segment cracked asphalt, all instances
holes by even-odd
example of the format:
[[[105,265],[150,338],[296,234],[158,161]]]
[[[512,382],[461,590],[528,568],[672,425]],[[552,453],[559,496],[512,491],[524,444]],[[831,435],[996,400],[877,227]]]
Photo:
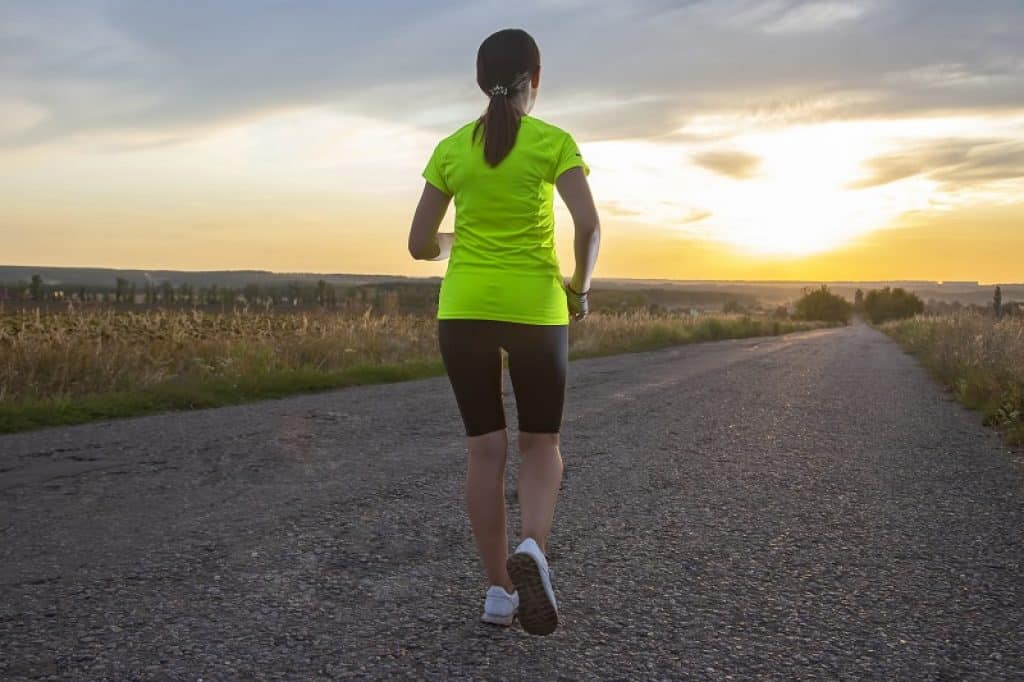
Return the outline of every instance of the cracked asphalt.
[[[1024,678],[1024,465],[1021,454],[956,403],[889,339],[863,325],[780,337],[704,344],[571,363],[563,436],[567,472],[549,550],[561,615],[560,630],[545,639],[478,623],[485,587],[461,500],[465,452],[458,413],[446,378],[353,388],[234,407],[154,416],[0,437],[0,678],[225,679],[441,678],[604,679],[853,678]],[[508,477],[511,517],[516,524],[514,450]],[[514,401],[506,375],[506,405],[514,437]]]

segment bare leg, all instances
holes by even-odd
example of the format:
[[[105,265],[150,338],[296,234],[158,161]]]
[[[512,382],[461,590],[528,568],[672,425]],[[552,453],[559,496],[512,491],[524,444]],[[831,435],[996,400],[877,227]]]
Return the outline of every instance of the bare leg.
[[[478,436],[467,437],[469,453],[466,487],[466,504],[477,546],[491,585],[499,585],[512,593],[514,587],[506,568],[508,545],[504,482],[504,475],[508,444],[507,428]]]
[[[522,533],[524,538],[533,538],[538,544],[543,552],[547,552],[547,539],[552,523],[554,510],[558,495],[563,469],[563,464],[560,453],[559,433],[532,433],[519,431],[518,440],[521,458],[518,493],[522,519]]]

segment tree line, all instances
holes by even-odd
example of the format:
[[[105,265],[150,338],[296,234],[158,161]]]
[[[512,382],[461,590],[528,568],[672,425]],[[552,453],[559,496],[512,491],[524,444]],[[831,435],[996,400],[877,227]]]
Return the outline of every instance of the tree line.
[[[854,314],[862,315],[873,324],[879,324],[887,321],[912,317],[925,312],[926,308],[924,301],[916,294],[899,287],[887,287],[865,291],[857,289],[852,303],[829,289],[826,284],[819,288],[806,290],[795,304],[795,316],[800,319],[842,323],[847,323]],[[1005,315],[1024,314],[1024,306],[1018,303],[1003,303],[1001,289],[996,285],[993,298],[993,313],[997,318]],[[948,307],[950,311],[966,308],[961,303],[948,304],[931,304],[938,308]]]
[[[145,283],[141,286],[124,278],[117,278],[108,286],[91,286],[62,283],[47,285],[39,275],[34,275],[29,282],[0,283],[0,301],[43,304],[68,302],[128,306],[144,305],[245,307],[266,309],[290,307],[318,307],[347,310],[362,310],[370,307],[383,312],[429,312],[436,309],[438,289],[437,283],[412,283],[400,282],[384,284],[336,286],[324,280],[313,282],[295,281],[271,285],[251,283],[239,288],[216,285],[198,286],[187,284],[175,285],[169,281]]]

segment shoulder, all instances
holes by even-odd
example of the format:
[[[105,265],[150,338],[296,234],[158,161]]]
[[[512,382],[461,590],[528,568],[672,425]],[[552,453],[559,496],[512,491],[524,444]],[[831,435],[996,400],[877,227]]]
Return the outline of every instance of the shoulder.
[[[440,140],[438,144],[439,147],[451,145],[471,135],[478,120],[475,119],[461,126],[453,132]]]
[[[557,139],[572,138],[571,134],[564,129],[556,125],[530,115],[524,115],[521,120],[525,124],[533,127],[551,139]]]

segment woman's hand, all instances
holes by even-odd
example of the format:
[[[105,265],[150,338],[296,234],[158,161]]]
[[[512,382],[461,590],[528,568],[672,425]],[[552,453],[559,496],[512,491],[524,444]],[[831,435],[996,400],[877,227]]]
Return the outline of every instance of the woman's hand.
[[[577,166],[564,171],[556,180],[556,186],[572,216],[574,224],[574,249],[576,268],[571,281],[566,284],[566,292],[569,303],[569,309],[575,319],[581,320],[590,312],[586,294],[589,290],[592,275],[598,254],[600,239],[600,224],[595,205],[586,178],[586,172],[584,168]]]
[[[589,301],[588,299],[589,291],[577,291],[573,289],[571,283],[566,282],[564,286],[567,299],[568,307],[571,318],[575,320],[583,320],[589,313]]]
[[[438,232],[436,235],[436,243],[438,247],[438,254],[432,258],[426,259],[433,261],[440,261],[448,259],[451,253],[452,247],[455,241],[455,237],[454,233],[448,232]]]

